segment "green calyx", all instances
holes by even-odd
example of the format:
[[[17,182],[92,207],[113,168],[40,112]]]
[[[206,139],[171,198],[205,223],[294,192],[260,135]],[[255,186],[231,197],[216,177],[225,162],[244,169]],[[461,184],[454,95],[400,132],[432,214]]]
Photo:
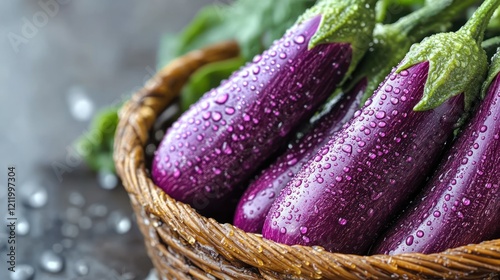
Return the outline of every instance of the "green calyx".
[[[360,103],[363,104],[373,93],[377,89],[379,85],[391,71],[392,67],[396,66],[406,54],[411,45],[412,41],[408,39],[406,35],[402,33],[391,25],[385,25],[377,24],[373,33],[373,41],[371,42],[367,53],[359,65],[353,73],[351,81],[345,88],[349,90],[355,86],[363,77],[368,77],[367,85],[363,96]]]
[[[424,89],[424,94],[421,100],[414,108],[415,111],[423,111],[436,108],[450,98],[463,93],[465,102],[465,110],[469,110],[476,97],[480,87],[488,68],[486,53],[477,43],[473,38],[461,33],[458,32],[454,33],[443,33],[434,35],[423,40],[421,43],[413,45],[401,64],[396,71],[399,72],[419,63],[429,61],[429,67],[427,80]]]
[[[362,60],[359,67],[355,70],[352,76],[351,82],[346,89],[348,90],[364,77],[368,77],[368,84],[364,95],[362,98],[362,105],[370,97],[384,79],[399,62],[403,59],[413,43],[421,40],[428,35],[437,32],[444,31],[451,26],[451,21],[466,10],[470,6],[478,0],[434,0],[432,4],[428,4],[422,8],[408,15],[401,18],[396,23],[384,25],[377,24],[374,30],[373,39],[367,54]]]
[[[482,86],[481,94],[481,98],[483,99],[487,93],[488,89],[493,81],[497,76],[500,72],[500,48],[498,48],[497,51],[493,57],[490,65],[488,74],[486,79]]]
[[[410,50],[396,70],[397,73],[421,62],[429,62],[429,68],[427,80],[424,89],[424,95],[414,108],[415,111],[423,111],[436,108],[450,98],[464,93],[465,107],[466,112],[470,109],[478,94],[488,69],[487,57],[485,52],[481,47],[483,36],[488,22],[495,9],[499,6],[500,0],[486,0],[478,9],[467,23],[458,31],[454,33],[443,33],[434,35],[425,39],[421,43],[413,45]]]
[[[375,24],[375,5],[378,0],[321,0],[308,10],[298,19],[298,24],[319,15],[322,16],[318,29],[309,42],[308,48],[311,49],[320,44],[327,43],[350,43],[352,50],[352,60],[348,71],[345,77],[349,76],[365,53],[372,38],[372,34]]]

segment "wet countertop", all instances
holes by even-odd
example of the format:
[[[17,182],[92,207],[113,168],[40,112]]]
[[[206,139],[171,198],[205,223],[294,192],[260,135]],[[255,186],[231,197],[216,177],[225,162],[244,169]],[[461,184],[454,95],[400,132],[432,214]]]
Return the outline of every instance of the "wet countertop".
[[[105,106],[118,102],[139,88],[155,71],[158,44],[162,33],[179,31],[203,5],[215,1],[153,0],[140,1],[60,0],[20,0],[0,2],[0,164],[0,224],[0,279],[155,279],[151,263],[148,258],[128,200],[128,196],[112,174],[91,172],[79,158],[74,156],[71,145],[79,135],[86,131],[92,114]],[[7,270],[9,232],[8,228],[7,190],[9,167],[15,167],[16,229],[16,275]]]

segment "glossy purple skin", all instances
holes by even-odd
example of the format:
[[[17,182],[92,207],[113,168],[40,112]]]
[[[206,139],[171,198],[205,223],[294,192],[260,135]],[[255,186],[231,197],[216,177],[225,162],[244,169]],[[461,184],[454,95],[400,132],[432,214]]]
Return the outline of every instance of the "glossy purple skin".
[[[393,254],[417,252],[424,253],[434,253],[443,251],[447,249],[469,244],[476,243],[492,238],[497,237],[500,232],[500,174],[499,170],[500,162],[500,76],[496,77],[478,110],[445,157],[438,170],[424,190],[409,209],[387,233],[382,236],[373,250],[373,254]]]
[[[412,110],[422,96],[428,72],[428,62],[422,62],[398,74],[392,73],[367,102],[342,129],[332,137],[329,141],[300,171],[282,191],[267,215],[263,229],[263,237],[285,244],[318,245],[332,252],[366,254],[371,244],[390,219],[401,210],[410,196],[423,182],[436,163],[447,139],[452,135],[454,125],[462,114],[464,103],[462,94],[453,98],[433,110],[418,112]]]
[[[364,93],[366,86],[366,79],[362,79],[351,91],[343,96],[328,113],[315,122],[311,130],[299,139],[294,139],[291,148],[277,158],[269,167],[262,171],[258,178],[249,186],[241,198],[236,211],[233,224],[246,232],[260,233],[266,216],[272,204],[280,192],[307,161],[323,146],[328,142],[329,137],[342,128],[342,126],[351,119],[355,111],[359,109],[361,99]]]
[[[261,55],[256,56],[253,61],[235,73],[225,82],[218,87],[208,92],[175,122],[167,132],[158,149],[153,160],[152,177],[156,184],[173,198],[189,204],[197,209],[221,208],[225,200],[234,188],[249,178],[270,155],[286,142],[287,137],[296,126],[309,118],[316,109],[332,93],[336,86],[343,78],[350,64],[352,51],[350,45],[337,43],[319,45],[311,50],[307,50],[308,42],[318,28],[321,17],[319,16],[293,27],[278,41]]]

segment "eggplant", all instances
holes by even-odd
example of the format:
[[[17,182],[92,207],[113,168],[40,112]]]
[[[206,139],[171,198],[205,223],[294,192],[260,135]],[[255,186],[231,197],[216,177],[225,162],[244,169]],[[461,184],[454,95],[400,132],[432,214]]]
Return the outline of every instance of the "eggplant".
[[[291,148],[281,155],[267,168],[262,171],[254,182],[250,184],[240,200],[234,218],[234,225],[248,232],[260,233],[266,216],[274,201],[279,193],[307,161],[328,141],[328,137],[340,130],[341,126],[351,118],[361,103],[361,98],[365,101],[404,56],[410,48],[411,44],[422,39],[428,34],[441,30],[457,15],[473,4],[476,0],[440,0],[402,18],[395,23],[384,25],[378,24],[375,28],[373,38],[368,51],[344,88],[345,93],[337,103],[322,117],[314,123],[314,127],[301,138],[292,140]]]
[[[308,10],[286,34],[261,55],[256,56],[253,61],[235,73],[218,87],[208,92],[176,121],[164,137],[153,158],[152,177],[155,183],[174,199],[189,204],[200,211],[223,207],[224,202],[234,189],[248,179],[270,155],[283,145],[296,126],[308,119],[352,70],[368,47],[374,25],[374,5],[377,0],[323,0]]]
[[[438,161],[440,154],[457,125],[472,106],[488,68],[486,54],[480,46],[486,24],[500,0],[487,0],[474,14],[464,27],[457,32],[436,34],[413,46],[400,64],[349,122],[307,163],[282,191],[270,209],[263,227],[263,237],[280,243],[321,246],[332,252],[366,254],[373,241],[396,214],[405,207],[412,196],[421,186]]]
[[[315,152],[317,148],[322,146],[328,137],[340,129],[342,125],[348,121],[359,107],[360,101],[366,86],[366,80],[365,83],[360,83],[358,87],[354,89],[358,94],[347,95],[343,95],[331,111],[317,122],[310,132],[295,141],[296,143],[260,174],[258,178],[249,186],[241,198],[237,206],[233,224],[247,232],[260,233],[266,216],[272,204],[280,192],[293,177]]]
[[[480,104],[478,110],[460,135],[424,190],[414,202],[409,209],[379,240],[371,251],[375,254],[393,254],[417,252],[427,254],[439,252],[452,248],[473,243],[477,243],[500,235],[500,174],[497,169],[500,164],[500,127],[498,123],[500,116],[500,58],[497,52],[490,71],[492,79],[485,83],[485,87],[490,85],[485,98]]]

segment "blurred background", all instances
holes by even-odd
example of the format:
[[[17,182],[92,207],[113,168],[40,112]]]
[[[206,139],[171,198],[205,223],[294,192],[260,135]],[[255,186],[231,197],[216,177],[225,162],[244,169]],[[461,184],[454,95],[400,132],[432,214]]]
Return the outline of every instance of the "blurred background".
[[[112,173],[95,174],[72,152],[71,145],[88,128],[91,117],[106,105],[118,103],[140,87],[155,73],[157,62],[157,51],[162,34],[181,30],[202,6],[216,1],[210,0],[187,1],[183,0],[108,1],[94,0],[9,0],[0,2],[0,207],[0,279],[147,279],[152,267],[143,246],[143,241],[135,224],[126,193]],[[7,169],[10,165],[16,168],[16,274],[8,273],[6,263],[8,230],[6,226],[7,200]]]

